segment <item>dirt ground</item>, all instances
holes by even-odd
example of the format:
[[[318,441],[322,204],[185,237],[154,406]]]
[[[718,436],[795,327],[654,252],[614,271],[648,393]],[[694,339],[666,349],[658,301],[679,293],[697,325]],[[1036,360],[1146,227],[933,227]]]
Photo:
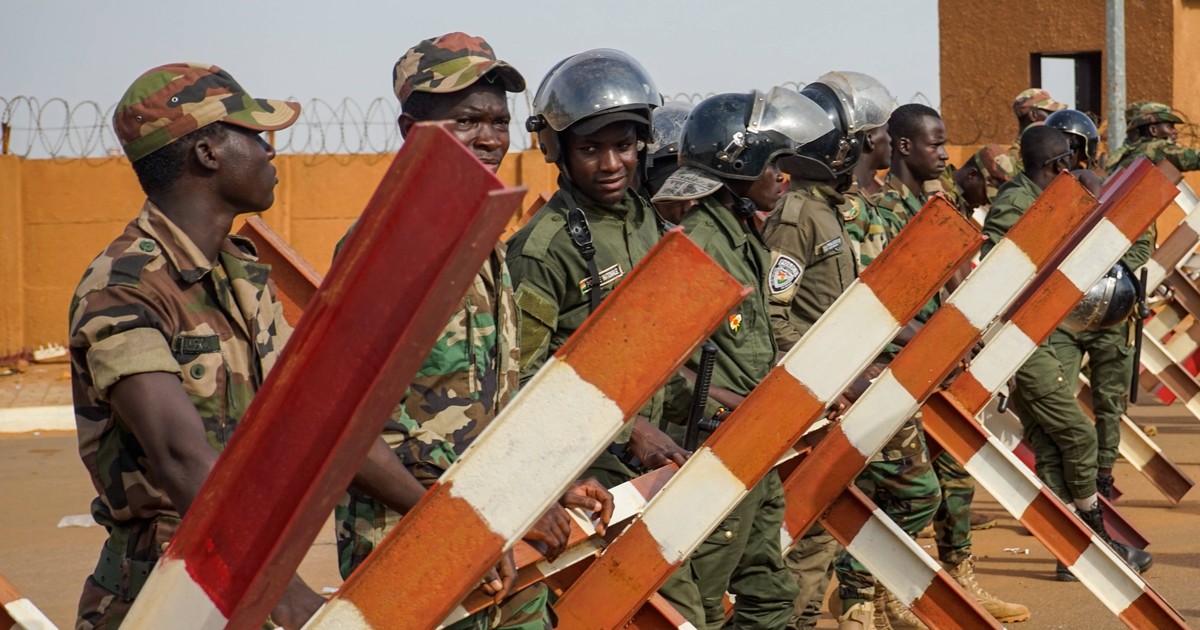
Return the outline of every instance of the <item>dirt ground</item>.
[[[94,494],[75,450],[74,435],[67,433],[0,436],[0,541],[0,571],[62,628],[72,627],[80,585],[95,563],[104,534],[102,528],[57,527],[62,517],[86,513]],[[1023,629],[1062,628],[1115,629],[1123,626],[1080,583],[1060,583],[1053,580],[1054,559],[1018,522],[1005,514],[996,528],[976,533],[975,542],[980,580],[991,592],[1029,606],[1034,615],[1029,622],[1013,625]],[[1146,578],[1192,624],[1200,628],[1200,549],[1193,538],[1200,526],[1200,491],[1193,490],[1179,506],[1171,506],[1143,477],[1122,461],[1116,472],[1119,487],[1126,493],[1117,505],[1151,539],[1156,562]],[[1192,478],[1200,478],[1200,423],[1180,406],[1146,405],[1133,409],[1134,420],[1158,426],[1157,442]],[[332,527],[327,523],[300,570],[314,588],[332,588],[338,585]],[[983,491],[976,502],[977,509],[999,514],[1002,508]],[[828,616],[819,627],[832,629],[836,625]],[[1014,555],[1005,548],[1022,550]]]

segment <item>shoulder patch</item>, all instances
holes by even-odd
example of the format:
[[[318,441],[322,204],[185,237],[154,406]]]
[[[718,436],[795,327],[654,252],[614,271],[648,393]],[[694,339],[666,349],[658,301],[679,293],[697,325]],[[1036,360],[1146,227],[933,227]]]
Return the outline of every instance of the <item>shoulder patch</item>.
[[[798,261],[784,254],[773,252],[774,262],[768,274],[768,287],[771,294],[776,295],[786,291],[792,287],[801,279],[803,272],[803,267]]]
[[[866,203],[859,197],[853,194],[848,194],[845,196],[846,202],[840,208],[844,221],[853,221],[861,215]]]
[[[813,255],[820,256],[826,255],[832,252],[840,251],[843,246],[843,240],[840,235],[836,237],[816,246]]]

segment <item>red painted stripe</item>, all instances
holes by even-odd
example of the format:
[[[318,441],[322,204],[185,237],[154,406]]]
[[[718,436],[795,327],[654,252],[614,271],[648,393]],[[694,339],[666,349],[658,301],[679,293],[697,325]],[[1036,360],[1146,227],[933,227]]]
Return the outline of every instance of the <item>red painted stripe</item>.
[[[1039,533],[1038,538],[1054,556],[1068,565],[1072,565],[1091,543],[1090,531],[1081,525],[1073,527],[1059,527],[1065,519],[1073,518],[1062,503],[1050,495],[1048,491],[1043,490],[1020,517],[1021,522],[1033,532]]]
[[[630,601],[645,602],[646,590],[638,579],[629,579],[650,574],[657,574],[665,563],[657,542],[643,521],[637,521],[620,538],[623,551],[621,563],[614,563],[606,553],[588,569],[587,576],[596,576],[591,579],[592,588],[570,588],[556,606],[560,630],[581,630],[585,629],[606,630],[621,627],[637,610],[612,605],[613,601],[626,602]]]
[[[1017,326],[1031,339],[1037,341],[1046,339],[1084,295],[1062,272],[1055,271],[1012,317],[1010,321]]]
[[[258,627],[282,592],[383,423],[458,300],[444,286],[464,286],[481,265],[523,192],[515,188],[499,199],[487,194],[504,186],[444,129],[430,127],[417,130],[398,154],[328,278],[327,286],[317,293],[280,360],[248,410],[234,440],[221,457],[184,520],[167,554],[184,562],[190,574],[234,627]],[[405,300],[378,300],[380,295],[405,295]]]
[[[702,327],[706,333],[714,329],[727,313],[729,308],[697,308],[697,301],[715,305],[735,305],[752,291],[736,281],[677,228],[669,232],[620,284],[626,290],[612,293],[587,321],[591,324],[588,335],[574,334],[554,356],[568,362],[628,414],[636,412],[671,373],[662,369],[662,356],[676,356],[673,348],[688,347],[690,353],[702,340],[696,340],[695,327]],[[614,363],[613,339],[620,339],[622,360]],[[656,279],[649,282],[637,281],[646,274]],[[667,317],[665,308],[675,309]],[[682,320],[695,325],[679,325]]]
[[[941,196],[932,198],[901,233],[861,275],[861,281],[869,285],[897,321],[908,322],[946,280],[946,274],[939,266],[929,264],[930,252],[940,252],[956,259],[965,259],[978,248],[982,241],[981,233],[961,214]]]
[[[1137,239],[1147,228],[1149,224],[1141,219],[1136,209],[1147,206],[1158,208],[1155,216],[1169,205],[1179,193],[1177,186],[1179,174],[1168,162],[1165,168],[1157,168],[1146,159],[1143,163],[1140,159],[1129,167],[1131,178],[1135,183],[1130,191],[1121,198],[1121,205],[1108,214],[1107,218],[1124,234],[1132,241]],[[1119,211],[1123,208],[1129,210]]]
[[[802,533],[807,531],[830,503],[834,501],[866,465],[866,460],[847,440],[840,428],[835,427],[810,454],[799,463],[794,472],[783,482],[783,490],[786,500],[786,511],[789,530]]]
[[[954,306],[947,306],[940,309],[919,333],[908,343],[914,351],[902,351],[890,364],[891,373],[906,390],[919,400],[935,389],[950,373],[978,340],[981,332]],[[928,343],[921,340],[938,341],[935,343]]]
[[[1081,225],[1096,206],[1096,199],[1073,177],[1066,172],[1056,177],[1009,231],[1005,237],[1019,246],[1033,262],[1039,266],[1063,246],[1076,230],[1067,228]]]
[[[1140,596],[1118,616],[1130,628],[1140,629],[1142,628],[1160,630],[1172,628],[1185,629],[1190,627],[1180,614],[1167,602],[1152,591],[1147,591]]]

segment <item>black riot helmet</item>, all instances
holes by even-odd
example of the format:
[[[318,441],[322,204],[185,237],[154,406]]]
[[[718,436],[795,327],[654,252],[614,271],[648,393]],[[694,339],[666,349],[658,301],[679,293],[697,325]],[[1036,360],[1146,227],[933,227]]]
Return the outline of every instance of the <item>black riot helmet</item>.
[[[794,155],[800,147],[832,130],[832,126],[819,107],[808,98],[788,88],[776,87],[767,92],[729,93],[712,96],[696,105],[684,124],[680,141],[680,163],[700,168],[722,178],[753,180],[760,178],[770,163],[778,157]]]
[[[1119,262],[1109,272],[1089,289],[1063,322],[1063,326],[1076,332],[1109,328],[1118,324],[1127,319],[1133,311],[1138,299],[1138,288],[1132,272],[1123,263]]]
[[[623,120],[634,121],[640,141],[647,143],[651,141],[651,111],[662,104],[662,98],[655,84],[641,64],[624,52],[611,49],[595,49],[571,56],[555,65],[542,81],[534,97],[531,116],[526,120],[526,130],[537,133],[539,145],[547,162],[556,163],[561,159],[560,133],[574,126],[582,133],[589,133],[607,124]],[[596,129],[587,128],[589,122],[600,124]]]
[[[780,161],[780,168],[791,174],[808,179],[831,180],[848,173],[853,169],[859,158],[865,133],[886,123],[894,106],[894,99],[885,86],[871,76],[856,72],[836,71],[827,73],[803,88],[800,92],[821,107],[832,126],[832,130],[804,146],[797,156]]]
[[[684,124],[695,105],[686,101],[671,101],[652,111],[652,141],[647,146],[647,154],[644,183],[648,198],[658,191],[662,184],[678,167],[678,159],[680,140]]]
[[[1100,139],[1097,127],[1090,117],[1081,111],[1070,109],[1065,109],[1051,113],[1044,121],[1045,125],[1062,131],[1067,134],[1072,151],[1079,155],[1083,155],[1086,162],[1083,166],[1090,168],[1094,167]]]

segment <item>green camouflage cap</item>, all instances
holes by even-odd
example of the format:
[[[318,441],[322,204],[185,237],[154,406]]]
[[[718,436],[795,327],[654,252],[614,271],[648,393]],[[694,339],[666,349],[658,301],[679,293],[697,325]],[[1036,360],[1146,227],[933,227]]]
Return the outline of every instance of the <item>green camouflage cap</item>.
[[[225,71],[213,65],[194,63],[177,63],[156,67],[141,75],[126,91],[119,103],[113,117],[114,130],[129,160],[136,161],[168,145],[191,132],[216,122],[222,122],[258,131],[272,131],[288,127],[299,117],[300,104],[278,100],[254,99]]]
[[[987,185],[997,187],[1001,184],[1008,181],[1014,177],[1017,170],[1015,162],[1005,147],[997,144],[990,144],[984,146],[972,156],[971,161],[985,176],[987,180]]]
[[[454,32],[422,41],[402,55],[393,68],[393,81],[394,91],[402,106],[412,92],[449,93],[464,89],[490,73],[489,81],[497,81],[508,92],[520,92],[525,90],[525,80],[517,70],[504,61],[498,61],[492,48],[486,40],[460,32]]]
[[[1157,102],[1143,102],[1132,105],[1126,112],[1127,120],[1127,132],[1132,131],[1142,126],[1160,122],[1183,123],[1182,118],[1175,114],[1169,105]]]
[[[1028,112],[1034,108],[1042,109],[1050,111],[1057,111],[1069,108],[1065,104],[1054,100],[1047,91],[1039,88],[1031,88],[1021,92],[1014,100],[1013,105],[1013,111],[1018,116]]]

